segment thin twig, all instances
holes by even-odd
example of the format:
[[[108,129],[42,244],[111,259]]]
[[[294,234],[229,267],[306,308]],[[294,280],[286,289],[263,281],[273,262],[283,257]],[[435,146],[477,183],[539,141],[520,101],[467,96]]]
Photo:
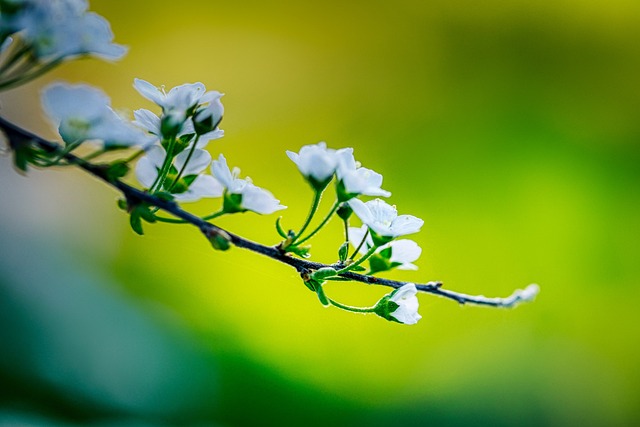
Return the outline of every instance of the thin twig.
[[[223,236],[233,245],[268,257],[295,268],[300,274],[305,274],[318,269],[329,267],[338,270],[345,267],[341,262],[329,265],[293,257],[282,251],[279,246],[268,246],[252,241],[230,232],[180,208],[178,204],[173,201],[168,201],[131,186],[119,180],[111,180],[107,175],[105,165],[95,164],[84,160],[70,153],[64,153],[63,158],[120,191],[128,201],[136,203],[142,202],[160,209],[196,227],[208,238],[218,235]],[[442,288],[442,282],[428,282],[423,284],[416,284],[417,290],[456,301],[461,304],[472,304],[499,307],[513,307],[522,302],[533,300],[538,291],[538,285],[529,285],[525,290],[516,290],[511,296],[504,298],[490,298],[481,295],[477,296],[460,293]],[[23,144],[35,144],[47,152],[62,154],[63,148],[58,144],[48,141],[9,122],[0,117],[0,128],[4,130],[13,149]],[[391,280],[347,271],[339,276],[357,282],[394,288],[400,288],[409,282]]]

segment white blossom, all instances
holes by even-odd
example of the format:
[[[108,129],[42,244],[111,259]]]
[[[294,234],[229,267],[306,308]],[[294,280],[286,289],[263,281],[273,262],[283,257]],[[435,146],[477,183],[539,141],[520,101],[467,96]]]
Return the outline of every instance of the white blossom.
[[[70,85],[62,83],[55,83],[44,89],[42,96],[42,102],[45,112],[56,126],[62,138],[67,144],[78,143],[88,140],[98,140],[103,142],[105,146],[128,146],[137,145],[145,147],[152,143],[153,139],[121,117],[112,110],[109,97],[102,90],[86,85]]]
[[[303,146],[298,153],[290,151],[286,152],[287,156],[294,162],[304,177],[308,180],[315,186],[324,188],[329,182],[336,170],[338,164],[338,160],[336,150],[328,149],[325,142],[320,142],[318,144]]]
[[[113,43],[113,35],[108,21],[101,16],[92,12],[87,12],[87,2],[78,0],[25,0],[15,14],[3,19],[8,21],[9,28],[19,32],[20,37],[30,46],[35,56],[42,60],[52,60],[67,59],[82,55],[90,55],[109,60],[117,60],[126,54],[128,48]]]
[[[183,202],[193,202],[206,197],[220,197],[223,193],[223,187],[211,176],[200,173],[205,170],[211,161],[211,156],[206,150],[195,149],[185,168],[185,164],[190,152],[186,150],[180,153],[173,159],[172,168],[166,179],[164,189],[173,194],[176,200]],[[166,157],[166,151],[159,145],[155,145],[137,162],[135,170],[136,178],[148,190],[155,182]],[[173,185],[174,179],[184,166],[184,172],[178,184]]]
[[[151,134],[158,140],[162,137],[161,132],[161,118],[148,109],[139,109],[134,111],[134,124]],[[224,136],[224,131],[216,128],[215,130],[201,135],[197,138],[196,148],[204,149],[211,141],[219,139]],[[190,134],[195,134],[193,123],[189,119],[182,124],[181,130],[177,134],[177,138]],[[191,146],[190,142],[187,148]]]
[[[225,202],[233,206],[227,206],[229,212],[240,212],[248,210],[261,214],[270,214],[276,211],[286,208],[268,191],[254,185],[249,178],[243,179],[239,178],[240,171],[237,167],[231,171],[224,156],[220,154],[219,159],[212,162],[211,169],[213,175],[225,189]]]
[[[197,128],[201,127],[205,129],[203,133],[207,133],[215,130],[217,126],[222,119],[224,112],[224,107],[221,101],[221,97],[225,95],[217,91],[211,91],[206,93],[201,99],[200,102],[207,105],[205,105],[194,114],[193,122],[198,124]]]
[[[370,169],[362,167],[355,160],[353,153],[353,149],[349,148],[338,150],[337,155],[338,163],[336,172],[343,200],[347,200],[359,195],[389,197],[391,193],[381,188],[383,179],[382,175]]]
[[[390,301],[398,305],[397,309],[389,314],[389,315],[399,322],[405,324],[415,324],[423,317],[418,313],[419,303],[417,297],[417,290],[415,284],[409,283],[403,286],[392,293],[389,300]]]
[[[418,232],[424,223],[424,221],[412,215],[402,215],[398,216],[396,208],[379,199],[375,199],[367,202],[366,203],[354,198],[349,201],[349,205],[364,224],[368,226],[372,232],[379,236],[393,238]]]
[[[392,241],[379,247],[374,256],[378,256],[383,257],[387,261],[389,265],[387,269],[394,268],[402,270],[418,270],[417,266],[413,264],[420,256],[422,252],[421,247],[414,241],[407,239],[401,239]],[[359,228],[355,227],[349,227],[349,239],[354,248],[360,247],[359,252],[364,255],[374,244],[370,233],[368,233],[368,227],[365,225]],[[365,242],[361,247],[360,244],[366,235]],[[386,257],[387,251],[391,253],[387,259]]]

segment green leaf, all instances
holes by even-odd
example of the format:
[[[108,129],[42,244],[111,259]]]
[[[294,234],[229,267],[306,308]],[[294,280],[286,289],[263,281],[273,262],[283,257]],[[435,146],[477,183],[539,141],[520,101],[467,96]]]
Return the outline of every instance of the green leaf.
[[[307,246],[299,247],[297,246],[287,247],[287,251],[295,254],[303,258],[309,258],[310,256],[309,252],[311,248],[311,246]]]
[[[340,262],[345,262],[348,256],[349,244],[348,242],[344,242],[340,247],[338,251],[338,255]]]
[[[142,221],[140,211],[137,209],[133,209],[130,215],[130,224],[133,231],[139,235],[143,235],[144,234],[142,225]]]
[[[128,173],[130,169],[126,162],[120,160],[114,162],[108,166],[106,173],[106,177],[108,181],[113,182],[118,180],[122,178]]]
[[[325,307],[328,307],[330,304],[328,299],[323,289],[322,283],[318,283],[320,284],[316,287],[316,292],[319,300],[321,304]]]
[[[361,272],[366,271],[366,268],[360,265],[350,268],[350,271],[357,272]]]
[[[336,276],[336,270],[330,267],[324,267],[317,270],[312,273],[311,278],[318,281],[322,281],[330,277]]]
[[[288,236],[284,231],[281,225],[282,216],[278,217],[275,224],[276,228],[277,231],[280,236],[286,239],[288,238]]]

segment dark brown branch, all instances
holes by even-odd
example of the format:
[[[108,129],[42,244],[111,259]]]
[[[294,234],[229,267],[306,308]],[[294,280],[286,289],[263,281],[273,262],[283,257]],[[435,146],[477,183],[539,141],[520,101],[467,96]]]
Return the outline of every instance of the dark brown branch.
[[[198,228],[208,238],[221,236],[235,246],[258,253],[293,267],[301,274],[307,274],[315,270],[326,267],[331,267],[337,270],[344,266],[337,263],[330,265],[309,261],[291,256],[285,253],[276,246],[267,246],[247,239],[223,229],[188,212],[179,207],[177,203],[163,199],[131,186],[118,179],[110,179],[107,173],[108,168],[104,165],[87,162],[72,154],[68,153],[61,156],[68,162],[75,165],[120,191],[131,205],[144,203],[150,206],[154,206]],[[538,291],[537,285],[530,285],[524,290],[517,290],[511,296],[504,298],[490,298],[482,296],[474,296],[443,289],[441,282],[430,282],[423,284],[416,284],[416,288],[422,292],[431,294],[454,300],[461,304],[472,304],[499,307],[513,307],[520,302],[533,300]],[[16,150],[27,145],[35,145],[49,153],[61,153],[62,149],[60,145],[46,140],[15,125],[5,120],[0,117],[0,128],[4,130],[12,149]],[[408,283],[350,272],[345,272],[339,276],[350,280],[370,284],[398,288]]]

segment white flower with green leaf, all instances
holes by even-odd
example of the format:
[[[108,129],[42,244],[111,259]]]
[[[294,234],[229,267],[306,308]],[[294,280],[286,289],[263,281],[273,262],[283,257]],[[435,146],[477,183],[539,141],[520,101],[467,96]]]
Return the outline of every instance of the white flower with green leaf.
[[[122,118],[111,109],[109,97],[99,89],[86,85],[71,85],[63,83],[55,83],[45,88],[42,95],[42,102],[45,112],[56,126],[65,144],[79,144],[87,140],[96,141],[102,141],[105,147],[124,146],[138,146],[145,147],[150,145],[154,139]]]
[[[416,270],[419,268],[413,263],[420,257],[422,250],[416,242],[408,239],[401,239],[392,241],[378,248],[374,254],[368,259],[370,266],[370,273],[381,272],[396,268],[400,270]],[[374,244],[368,226],[364,225],[360,228],[354,227],[349,227],[349,238],[350,242],[355,248],[359,248],[359,252],[364,256]]]
[[[377,245],[385,244],[397,237],[418,232],[424,223],[424,221],[412,215],[398,215],[396,208],[380,199],[375,199],[365,203],[358,199],[354,198],[349,201],[349,205],[360,219],[370,230],[374,243]]]
[[[225,189],[224,194],[224,204],[223,208],[224,212],[229,213],[252,211],[261,214],[269,214],[286,208],[268,191],[254,185],[249,178],[243,179],[239,178],[240,171],[237,167],[230,171],[225,157],[220,153],[219,159],[212,162],[211,169],[213,175]]]
[[[391,193],[381,188],[383,179],[382,175],[370,169],[362,167],[356,161],[353,155],[353,149],[348,148],[337,151],[337,155],[338,163],[336,173],[338,180],[338,196],[340,201],[346,201],[351,199],[360,195],[371,196],[389,197]]]
[[[418,313],[419,303],[417,297],[417,289],[414,283],[407,283],[381,299],[375,306],[374,311],[376,314],[388,320],[410,325],[418,322],[423,317]]]
[[[148,190],[156,186],[155,191],[164,191],[172,194],[177,201],[184,202],[194,202],[204,198],[220,197],[223,193],[223,186],[211,176],[202,173],[207,167],[211,161],[211,156],[206,150],[195,149],[189,159],[189,151],[183,151],[174,158],[166,178],[160,187],[157,181],[159,173],[165,161],[166,151],[160,145],[155,145],[136,163],[135,174],[139,182]]]

